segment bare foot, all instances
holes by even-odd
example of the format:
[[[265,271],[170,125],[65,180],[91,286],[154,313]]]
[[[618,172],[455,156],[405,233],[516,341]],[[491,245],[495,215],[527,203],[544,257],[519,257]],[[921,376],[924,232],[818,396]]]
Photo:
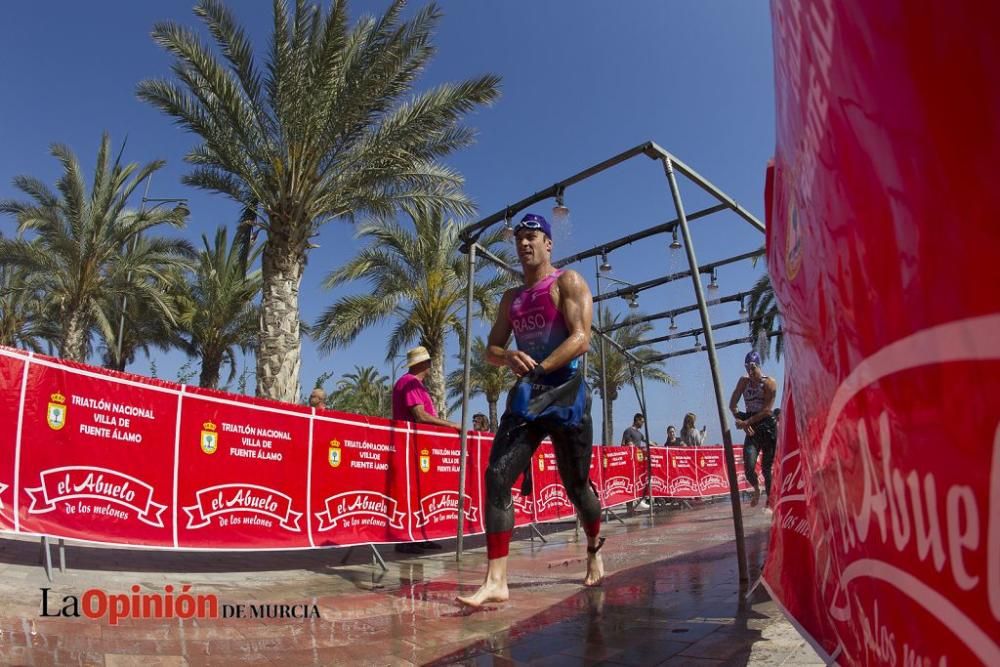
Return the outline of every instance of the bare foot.
[[[487,579],[473,595],[469,596],[459,596],[455,599],[460,603],[469,607],[478,608],[485,604],[493,602],[506,602],[509,598],[509,591],[506,582],[495,582]]]
[[[604,573],[603,561],[600,553],[588,553],[587,562],[587,572],[583,584],[588,587],[600,586],[603,583]]]

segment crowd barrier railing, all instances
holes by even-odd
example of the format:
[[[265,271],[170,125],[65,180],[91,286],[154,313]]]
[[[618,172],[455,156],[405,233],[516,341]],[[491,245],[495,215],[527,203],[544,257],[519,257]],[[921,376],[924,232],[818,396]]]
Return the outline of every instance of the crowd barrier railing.
[[[8,348],[0,349],[0,532],[50,536],[94,543],[183,550],[282,550],[421,541],[454,537],[457,531],[460,442],[458,434],[442,429],[237,396],[78,364]],[[590,475],[605,506],[614,506],[644,497],[651,469],[653,497],[692,498],[728,494],[721,447],[679,448],[652,447],[649,453],[630,447],[595,446]],[[531,459],[532,494],[522,498],[518,479],[514,491],[516,526],[571,519],[575,512],[560,481],[552,445],[544,442]],[[467,484],[464,490],[464,535],[483,533],[484,475],[493,436],[474,432],[468,438]]]

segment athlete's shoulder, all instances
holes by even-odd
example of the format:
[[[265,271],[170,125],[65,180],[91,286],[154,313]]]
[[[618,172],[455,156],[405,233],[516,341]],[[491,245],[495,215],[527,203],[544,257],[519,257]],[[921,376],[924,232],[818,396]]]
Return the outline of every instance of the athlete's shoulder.
[[[517,286],[506,289],[501,298],[501,303],[508,302],[512,300],[520,292],[522,288],[520,286]]]
[[[497,322],[507,322],[510,316],[509,313],[512,308],[520,288],[514,287],[506,290],[501,297],[496,314],[496,318]]]
[[[586,281],[581,274],[571,269],[566,269],[561,271],[557,278],[557,283],[561,289],[573,289],[578,290],[585,289],[589,294],[589,287]]]

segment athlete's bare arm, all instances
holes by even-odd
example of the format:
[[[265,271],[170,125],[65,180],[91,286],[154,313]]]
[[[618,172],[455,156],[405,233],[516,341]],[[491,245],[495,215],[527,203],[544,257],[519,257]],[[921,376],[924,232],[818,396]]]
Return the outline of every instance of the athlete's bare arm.
[[[451,428],[461,431],[461,426],[457,423],[446,420],[433,415],[429,414],[422,405],[410,406],[410,411],[414,421],[420,423],[424,423]]]
[[[746,422],[738,418],[738,404],[744,390],[749,379],[747,376],[742,376],[739,380],[731,397],[729,407],[730,411],[735,419],[735,425],[738,430],[746,430]]]
[[[574,359],[589,350],[593,312],[593,300],[587,283],[579,273],[568,269],[560,275],[553,287],[553,296],[555,304],[562,314],[568,330],[567,338],[540,363],[546,373],[550,373],[567,365]]]
[[[537,363],[526,353],[516,349],[507,349],[513,329],[509,317],[509,311],[511,303],[519,290],[515,288],[505,292],[501,300],[496,319],[489,334],[486,355],[486,362],[496,366],[508,366],[517,376],[521,376],[529,372]]]
[[[730,400],[729,407],[730,411],[733,415],[735,417],[738,411],[738,406],[740,398],[745,389],[748,378],[747,376],[742,376],[739,380],[733,393]]]
[[[749,418],[746,422],[749,427],[756,424],[767,417],[771,416],[776,394],[776,381],[772,378],[767,378],[764,384],[764,406],[762,410]]]

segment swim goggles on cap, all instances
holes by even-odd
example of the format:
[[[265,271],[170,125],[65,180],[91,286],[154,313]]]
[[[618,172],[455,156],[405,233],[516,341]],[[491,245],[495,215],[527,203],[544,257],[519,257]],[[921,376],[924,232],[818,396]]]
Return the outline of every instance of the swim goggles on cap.
[[[525,215],[522,219],[514,228],[514,233],[524,229],[541,231],[551,239],[551,228],[548,222],[541,216],[529,213]]]

